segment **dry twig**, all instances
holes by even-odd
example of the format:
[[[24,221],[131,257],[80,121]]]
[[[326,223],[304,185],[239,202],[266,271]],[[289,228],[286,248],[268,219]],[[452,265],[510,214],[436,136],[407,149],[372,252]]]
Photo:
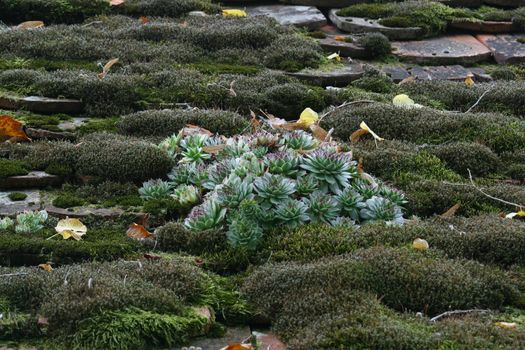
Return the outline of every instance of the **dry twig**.
[[[438,315],[430,319],[431,322],[435,322],[441,319],[442,318],[444,318],[455,315],[462,315],[472,313],[489,313],[490,311],[491,310],[481,309],[470,309],[468,310],[460,310],[448,311]]]
[[[517,207],[521,210],[522,208],[523,210],[523,205],[522,205],[507,201],[504,200],[493,196],[485,192],[474,183],[472,175],[470,169],[467,169],[469,174],[469,178],[472,186],[477,190],[484,195],[489,198],[500,202],[505,204]]]

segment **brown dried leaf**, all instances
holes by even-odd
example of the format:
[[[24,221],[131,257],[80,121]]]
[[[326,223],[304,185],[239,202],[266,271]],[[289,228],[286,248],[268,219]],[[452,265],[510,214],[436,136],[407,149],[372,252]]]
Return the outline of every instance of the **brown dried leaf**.
[[[454,216],[457,211],[460,207],[461,206],[459,202],[453,206],[447,210],[447,211],[440,215],[441,218],[449,218]]]
[[[195,125],[189,124],[187,124],[181,131],[183,137],[187,136],[204,134],[205,135],[212,136],[213,134],[212,132],[208,130]]]
[[[233,344],[229,344],[229,345],[220,349],[221,350],[254,350],[252,346],[250,344],[234,343]]]
[[[143,255],[145,259],[150,260],[160,260],[161,258],[161,256],[154,254],[150,253],[146,253]]]
[[[133,239],[142,240],[150,237],[154,235],[153,234],[146,230],[144,226],[134,223],[132,223],[129,227],[126,233],[127,236]]]
[[[41,263],[43,264],[39,264],[38,267],[48,272],[54,271],[53,270],[52,266],[48,263]]]
[[[398,84],[398,85],[402,85],[408,83],[414,82],[417,79],[413,76],[409,76],[409,77],[402,79]]]
[[[255,133],[259,127],[260,127],[261,123],[257,118],[256,114],[251,110],[250,111],[251,118],[250,122],[252,129],[252,133]]]
[[[207,146],[202,147],[202,150],[207,153],[213,154],[217,154],[221,151],[226,147],[226,144],[221,144],[217,145]]]
[[[322,142],[327,141],[327,139],[329,136],[328,132],[323,129],[323,128],[316,124],[313,124],[309,126],[309,127],[313,135],[318,141]]]
[[[13,142],[22,141],[31,141],[24,130],[24,127],[22,123],[7,115],[2,115],[0,118],[0,142],[7,141],[15,141]]]
[[[147,24],[151,21],[145,16],[141,16],[140,15],[139,20],[142,24]]]
[[[115,58],[110,60],[104,65],[103,70],[103,71],[97,75],[99,79],[103,79],[107,74],[111,68],[113,66],[119,62],[119,58]]]
[[[350,138],[351,142],[358,142],[361,137],[362,136],[369,133],[369,131],[365,129],[359,129],[357,130],[351,134]]]
[[[44,22],[42,21],[27,21],[19,24],[16,28],[21,29],[33,29],[40,28],[44,27]]]
[[[359,175],[360,174],[363,173],[363,159],[361,156],[358,161],[357,167],[357,171]]]

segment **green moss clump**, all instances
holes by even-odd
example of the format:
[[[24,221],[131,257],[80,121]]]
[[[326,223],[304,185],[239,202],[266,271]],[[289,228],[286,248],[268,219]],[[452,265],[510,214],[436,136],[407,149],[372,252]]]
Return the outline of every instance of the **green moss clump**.
[[[383,57],[391,53],[392,49],[389,39],[384,35],[380,33],[368,33],[358,38],[358,44],[363,47],[371,58],[376,58]]]
[[[205,317],[201,316],[189,309],[180,315],[164,314],[133,308],[129,308],[124,310],[103,312],[93,317],[82,321],[79,325],[79,330],[75,335],[73,343],[76,348],[111,349],[142,349],[150,347],[171,347],[187,343],[191,338],[205,334],[208,321]]]
[[[85,201],[81,198],[78,197],[73,194],[69,193],[63,193],[65,194],[61,194],[54,199],[53,199],[52,203],[55,207],[64,208],[69,208],[81,206],[85,204]]]
[[[458,142],[440,145],[430,149],[431,153],[435,155],[444,162],[448,167],[465,176],[468,176],[469,169],[473,176],[485,176],[499,171],[502,164],[499,158],[491,149],[483,145],[475,143]]]
[[[302,303],[296,296],[291,301],[292,295],[299,296],[336,293],[342,295],[354,290],[365,290],[382,296],[382,302],[388,306],[398,310],[426,311],[430,315],[437,314],[447,310],[464,309],[475,307],[499,308],[516,302],[519,293],[515,285],[501,270],[474,262],[465,260],[450,260],[435,254],[425,254],[397,248],[374,247],[369,249],[359,250],[349,256],[335,257],[304,265],[293,263],[269,264],[259,269],[248,277],[242,289],[250,302],[263,309],[268,316],[277,313],[287,302]]]
[[[99,119],[95,118],[91,118],[77,128],[76,130],[80,135],[84,135],[97,132],[116,132],[116,125],[119,120],[117,117],[113,118],[109,117],[110,118]]]
[[[517,39],[517,42],[520,43],[525,44],[525,37],[521,37]]]
[[[198,125],[204,127],[210,131],[228,136],[239,134],[249,126],[248,121],[237,113],[217,110],[165,110],[157,111],[153,110],[135,113],[122,118],[117,125],[118,129],[121,133],[129,135],[142,136],[152,135],[157,136],[168,136],[178,132],[188,124]]]
[[[72,176],[70,175],[74,174],[74,170],[71,165],[72,164],[67,164],[57,163],[53,162],[48,165],[45,170],[48,174],[50,174],[67,177],[68,176]]]
[[[390,93],[394,92],[396,88],[394,84],[391,79],[385,76],[377,75],[379,76],[366,76],[352,82],[351,85],[357,88],[376,93]]]
[[[312,38],[319,39],[323,39],[327,37],[326,33],[325,33],[321,31],[310,31],[312,32],[308,32],[307,35]]]
[[[11,192],[10,194],[9,192],[8,198],[12,201],[22,201],[26,199],[27,198],[27,194],[23,192]]]
[[[0,178],[4,178],[12,176],[27,175],[30,169],[31,169],[28,163],[22,161],[16,160],[12,160],[4,159],[0,158]]]
[[[392,8],[390,4],[378,3],[364,3],[360,4],[357,4],[346,7],[338,11],[337,15],[341,16],[356,17],[361,17],[365,18],[376,19],[385,17],[389,16],[393,14]]]
[[[498,80],[502,80],[509,81],[516,80],[518,77],[516,73],[511,69],[507,67],[498,67],[492,71],[490,75],[491,75],[493,79]]]

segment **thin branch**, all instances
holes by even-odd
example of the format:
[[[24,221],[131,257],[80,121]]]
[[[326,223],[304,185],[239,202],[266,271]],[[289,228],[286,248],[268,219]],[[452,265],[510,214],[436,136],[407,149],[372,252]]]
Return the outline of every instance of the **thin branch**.
[[[12,273],[8,274],[4,274],[0,275],[0,277],[6,277],[17,276],[28,275],[28,273]]]
[[[430,319],[431,322],[435,322],[441,319],[441,318],[445,318],[454,315],[460,315],[472,313],[489,313],[490,311],[491,310],[481,309],[470,309],[468,310],[460,310],[448,311],[438,315]]]
[[[374,103],[379,101],[369,100],[358,100],[356,101],[347,101],[340,105],[334,107],[329,111],[325,113],[322,115],[321,116],[319,120],[321,121],[323,118],[335,111],[339,109],[347,106],[350,105],[365,103]]]
[[[501,199],[488,194],[481,189],[482,188],[477,187],[473,180],[473,178],[470,169],[467,169],[469,173],[469,178],[471,183],[474,188],[484,195],[489,198],[500,202],[505,204],[517,207],[521,210],[523,207],[523,205],[522,205],[507,201]]]
[[[468,113],[472,111],[481,101],[486,94],[490,92],[493,88],[494,87],[490,87],[482,93],[482,94],[478,99],[465,113]]]

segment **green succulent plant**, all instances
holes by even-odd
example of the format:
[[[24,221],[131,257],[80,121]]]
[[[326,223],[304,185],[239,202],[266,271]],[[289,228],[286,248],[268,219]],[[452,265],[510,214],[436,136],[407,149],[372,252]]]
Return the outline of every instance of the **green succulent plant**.
[[[175,199],[182,207],[187,207],[198,203],[200,196],[200,192],[195,186],[191,185],[180,185],[175,188],[171,197]]]
[[[297,193],[301,196],[308,196],[319,188],[319,182],[315,176],[309,174],[302,176],[298,176],[296,183],[296,189]]]
[[[17,215],[16,220],[15,233],[21,233],[25,234],[34,233],[38,232],[44,228],[43,224],[47,221],[48,217],[48,213],[44,210],[40,211],[36,211],[32,212],[30,211],[22,213]]]
[[[295,192],[295,182],[292,180],[282,176],[267,173],[260,177],[256,178],[254,182],[255,189],[261,201],[262,208],[268,208],[272,206],[277,206]]]
[[[294,228],[308,221],[309,217],[307,213],[308,209],[307,205],[303,202],[293,199],[289,198],[278,205],[275,210],[275,215],[277,219],[289,228]]]
[[[214,198],[208,199],[202,204],[193,208],[184,222],[185,226],[191,230],[198,231],[202,231],[218,227],[223,221],[225,217],[226,213],[226,209],[221,207],[218,202]]]
[[[275,153],[269,154],[265,157],[265,165],[270,173],[274,174],[278,174],[289,177],[295,177],[299,171],[300,157],[289,152],[279,152]]]
[[[166,151],[171,157],[175,158],[179,151],[179,144],[182,138],[182,133],[177,133],[179,134],[174,134],[170,136],[169,136],[161,142],[158,146],[161,149]]]
[[[217,190],[217,200],[220,205],[224,207],[231,208],[229,209],[238,207],[243,200],[252,199],[254,197],[253,193],[254,187],[252,183],[251,178],[243,179],[236,175],[230,175],[224,182]]]
[[[350,178],[357,176],[357,168],[355,163],[348,154],[338,153],[321,150],[317,150],[306,156],[303,160],[301,167],[310,173],[318,179],[320,183],[320,189],[326,192],[329,190],[335,193],[342,190],[348,186]]]
[[[154,180],[145,181],[139,191],[140,196],[146,201],[156,199],[163,199],[168,198],[171,192],[172,188],[171,184],[169,182],[158,179]]]
[[[247,152],[237,159],[239,164],[233,169],[233,173],[238,176],[243,178],[249,175],[256,177],[263,175],[265,171],[264,163],[259,159],[251,152]]]
[[[365,200],[366,207],[360,210],[360,215],[362,220],[367,221],[383,221],[389,224],[395,224],[399,225],[404,223],[404,221],[401,208],[388,199],[381,197],[373,196],[372,198]]]
[[[232,211],[229,220],[227,235],[227,239],[232,246],[238,248],[242,248],[248,250],[255,250],[263,235],[263,230],[256,218],[256,214],[259,210],[258,205],[254,200],[245,200],[240,204],[239,209]]]
[[[379,194],[384,197],[388,199],[398,206],[401,206],[409,202],[405,199],[405,196],[401,191],[390,188],[386,186],[381,186],[379,190]]]
[[[336,200],[338,201],[341,212],[341,214],[345,216],[350,218],[355,221],[358,221],[360,217],[360,210],[366,206],[363,197],[355,190],[351,187],[347,187],[336,196]]]
[[[328,194],[321,191],[316,191],[307,198],[303,199],[308,208],[308,213],[309,217],[312,222],[321,222],[331,224],[334,219],[339,216],[339,211],[338,204],[334,197]]]
[[[371,198],[374,196],[376,196],[380,195],[380,188],[377,186],[372,186],[364,180],[360,179],[355,179],[357,180],[352,181],[351,186],[363,197],[363,201]]]
[[[207,172],[207,180],[203,183],[203,187],[207,189],[212,190],[217,186],[221,184],[232,172],[235,169],[239,166],[240,162],[238,159],[226,159],[219,161],[208,167]]]
[[[250,151],[249,145],[244,138],[239,138],[237,139],[228,139],[224,148],[218,155],[221,158],[229,158],[234,157],[232,158],[241,157],[245,153]]]
[[[294,131],[294,132],[282,135],[281,144],[283,149],[287,148],[298,151],[307,151],[315,149],[318,145],[318,142],[309,134],[303,131]]]
[[[5,231],[14,226],[14,222],[11,218],[7,217],[6,217],[0,220],[0,232]]]

